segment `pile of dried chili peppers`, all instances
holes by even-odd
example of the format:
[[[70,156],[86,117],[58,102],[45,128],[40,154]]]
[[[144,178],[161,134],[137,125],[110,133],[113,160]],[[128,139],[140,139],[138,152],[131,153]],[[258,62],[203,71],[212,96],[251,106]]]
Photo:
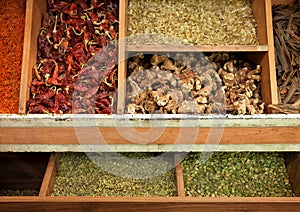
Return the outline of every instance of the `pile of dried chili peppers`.
[[[0,94],[1,98],[0,105],[0,113],[18,113],[18,105],[20,86],[21,73],[22,61],[23,45],[25,22],[25,8],[26,0],[14,0],[8,1],[4,0],[0,0],[1,7],[0,8],[0,23],[1,27],[0,34],[0,62],[1,66],[0,73]]]
[[[113,110],[113,96],[117,89],[117,43],[119,26],[118,17],[118,2],[114,0],[109,1],[91,0],[74,0],[68,1],[48,0],[48,11],[44,16],[38,39],[38,60],[36,64],[33,68],[33,78],[31,86],[31,96],[27,104],[28,113],[53,113],[57,114],[68,113],[84,113],[111,114]]]

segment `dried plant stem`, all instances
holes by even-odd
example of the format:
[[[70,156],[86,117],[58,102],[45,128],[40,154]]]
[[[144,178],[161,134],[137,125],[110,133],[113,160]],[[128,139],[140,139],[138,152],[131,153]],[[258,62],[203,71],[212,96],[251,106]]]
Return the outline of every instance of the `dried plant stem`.
[[[273,7],[273,17],[274,35],[274,39],[276,51],[276,61],[277,81],[279,89],[279,100],[280,104],[276,105],[269,105],[269,109],[270,107],[276,113],[300,113],[300,106],[298,103],[300,96],[299,89],[300,91],[300,36],[299,32],[300,22],[300,7],[297,5],[278,5]]]

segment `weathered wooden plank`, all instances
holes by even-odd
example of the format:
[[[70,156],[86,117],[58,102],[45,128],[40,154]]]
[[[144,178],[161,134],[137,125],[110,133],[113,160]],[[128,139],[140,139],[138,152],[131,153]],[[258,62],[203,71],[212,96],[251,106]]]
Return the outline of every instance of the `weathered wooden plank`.
[[[229,128],[219,129],[219,133],[216,128],[212,130],[212,134],[209,134],[211,129],[209,128],[202,128],[198,129],[192,128],[151,128],[153,129],[145,128],[132,129],[124,128],[76,128],[35,128],[0,128],[0,144],[76,144],[97,144],[101,145],[114,144],[194,144],[204,144],[210,142],[216,144],[300,144],[300,127],[289,127],[247,128]]]
[[[296,196],[300,197],[300,153],[293,153],[289,154],[286,154],[287,170],[289,174],[291,183],[293,187],[293,190]]]
[[[268,54],[268,72],[264,72],[263,74],[262,83],[267,83],[268,80],[269,82],[267,87],[263,87],[264,91],[264,92],[269,93],[269,98],[271,98],[267,101],[267,105],[270,104],[277,104],[278,102],[278,91],[276,73],[275,57],[274,38],[273,34],[272,13],[272,0],[265,0],[265,4],[266,22],[266,26],[268,45],[269,49]],[[271,113],[271,110],[267,111]]]
[[[196,52],[194,53],[201,52],[267,52],[268,50],[268,45],[241,45],[219,46],[208,46],[204,45],[198,46],[174,46],[158,45],[160,46],[154,45],[127,45],[126,47],[126,51],[129,52],[156,52],[154,53],[161,52],[189,52],[187,53]]]
[[[297,0],[272,0],[272,4],[274,5],[283,4],[293,4],[297,2]],[[298,1],[299,3],[299,0]]]
[[[264,211],[272,211],[276,212],[287,211],[298,211],[300,207],[300,198],[185,198],[175,197],[165,198],[161,197],[153,198],[151,197],[143,198],[125,197],[127,198],[115,197],[104,198],[102,197],[62,197],[30,198],[26,197],[20,198],[15,197],[11,198],[0,198],[0,210],[4,212],[8,211],[12,212],[27,211],[33,212],[48,211],[103,211],[107,212],[114,211],[139,211],[174,211],[179,212],[184,211],[197,212],[202,210],[207,212],[216,211],[247,211],[251,212]]]
[[[183,174],[182,169],[182,165],[180,162],[176,167],[176,180],[177,190],[177,194],[179,197],[183,197],[185,196],[184,185]],[[176,159],[177,159],[175,154],[175,162],[176,164]]]
[[[60,115],[35,114],[21,115],[9,114],[11,115],[0,114],[0,127],[32,128],[35,127],[39,128],[46,127],[59,127],[63,128],[70,127],[98,127],[105,128],[109,127],[113,128],[124,127],[132,128],[137,127],[148,128],[161,127],[182,128],[191,127],[195,128],[212,127],[217,127],[217,126],[229,128],[235,127],[240,128],[248,127],[249,128],[255,127],[259,128],[272,127],[300,127],[300,114],[291,114],[287,115],[283,114],[244,115],[246,116],[222,115],[218,116],[210,115],[203,116],[199,115],[186,115],[182,114],[170,115],[155,114],[151,115],[147,114],[143,115],[138,114],[134,115],[115,115],[111,116],[107,115],[96,115],[90,114],[72,115],[68,114]]]
[[[59,153],[55,153],[51,154],[47,167],[43,180],[40,190],[39,195],[41,197],[50,196],[55,180],[58,165],[61,154]]]
[[[125,102],[126,92],[126,86],[127,68],[125,48],[126,45],[125,40],[126,42],[127,21],[127,8],[128,2],[127,0],[123,0],[119,2],[119,43],[118,70],[118,92],[117,113],[120,114],[124,113]]]
[[[19,105],[19,114],[26,114],[26,103],[29,98],[30,92],[30,87],[32,79],[32,66],[36,63],[37,55],[37,37],[39,33],[40,29],[41,22],[43,14],[46,12],[47,5],[47,1],[41,0],[27,0],[26,9],[25,31],[24,32],[24,43],[23,52],[22,67],[20,88]]]
[[[0,144],[0,152],[156,152],[206,152],[245,152],[292,152],[296,151],[300,152],[300,144],[220,144],[216,145],[198,144],[183,145],[161,144],[142,145],[134,144],[121,144],[99,145],[70,145],[64,144],[60,145],[48,144]]]

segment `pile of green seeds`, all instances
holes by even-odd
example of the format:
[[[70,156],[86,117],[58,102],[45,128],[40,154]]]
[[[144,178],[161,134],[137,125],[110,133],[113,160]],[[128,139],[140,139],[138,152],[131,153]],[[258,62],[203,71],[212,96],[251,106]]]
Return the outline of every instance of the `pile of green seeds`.
[[[0,196],[38,196],[39,192],[38,190],[28,189],[17,190],[11,189],[0,189]]]
[[[153,173],[149,173],[149,178],[137,179],[117,176],[99,167],[116,167],[122,174],[122,171],[132,172],[138,176],[139,174],[137,170],[150,170],[151,168],[141,162],[141,165],[134,169],[129,165],[135,165],[133,164],[122,163],[122,159],[115,159],[114,154],[108,153],[103,153],[95,155],[87,155],[83,153],[64,153],[61,157],[55,184],[53,188],[52,196],[176,196],[176,182],[174,169],[169,170],[170,163],[162,161],[161,166],[156,169],[165,169],[163,174],[152,177]],[[155,155],[148,153],[127,153],[122,155],[127,158],[144,159],[154,157]]]
[[[283,155],[279,153],[251,153],[245,152],[221,153],[214,153],[209,159],[202,163],[199,164],[201,153],[194,153],[189,155],[183,162],[183,173],[185,190],[186,196],[217,197],[230,197],[234,196],[245,197],[289,197],[294,196],[288,176]]]

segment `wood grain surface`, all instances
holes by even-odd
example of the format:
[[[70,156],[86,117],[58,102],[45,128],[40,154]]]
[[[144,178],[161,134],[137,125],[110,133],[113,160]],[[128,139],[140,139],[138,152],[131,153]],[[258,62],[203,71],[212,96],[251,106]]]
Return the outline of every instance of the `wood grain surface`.
[[[212,129],[212,134],[209,134],[211,129],[209,128],[166,128],[164,129],[156,128],[86,128],[33,128],[0,128],[0,144],[97,144],[101,145],[114,144],[194,144],[300,144],[300,127],[288,127],[248,128],[226,128],[222,129],[218,132],[214,131],[217,129]],[[154,130],[158,133],[151,134]]]
[[[219,211],[238,211],[257,212],[262,211],[283,212],[281,211],[295,212],[299,211],[300,205],[300,198],[185,198],[175,197],[165,198],[161,197],[157,198],[137,198],[129,197],[125,198],[115,197],[106,198],[96,197],[44,197],[46,198],[36,197],[10,198],[0,198],[0,212],[11,212],[28,211],[32,212],[49,211],[59,211],[63,212],[68,211],[77,212],[81,211],[104,212],[133,211],[172,211],[181,212],[185,211],[194,212],[204,211],[208,212]]]

